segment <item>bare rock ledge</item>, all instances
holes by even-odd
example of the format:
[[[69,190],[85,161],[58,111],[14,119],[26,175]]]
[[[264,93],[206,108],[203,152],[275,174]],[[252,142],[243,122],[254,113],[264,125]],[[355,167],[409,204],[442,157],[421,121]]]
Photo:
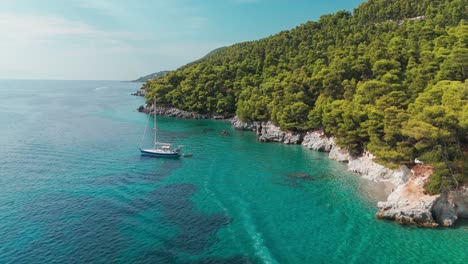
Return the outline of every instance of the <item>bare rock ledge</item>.
[[[220,118],[220,116],[213,114],[201,114],[194,112],[181,110],[176,108],[170,107],[156,107],[156,114],[161,116],[165,116],[178,118],[183,119],[223,119],[224,117]],[[143,112],[148,114],[152,114],[155,110],[153,106],[152,105],[148,106],[149,105],[145,106],[140,106],[138,109],[139,112]]]

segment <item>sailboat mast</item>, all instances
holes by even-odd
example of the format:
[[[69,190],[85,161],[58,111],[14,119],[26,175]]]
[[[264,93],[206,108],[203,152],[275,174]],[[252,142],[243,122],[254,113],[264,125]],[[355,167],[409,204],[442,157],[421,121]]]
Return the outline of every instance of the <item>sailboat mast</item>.
[[[156,98],[154,98],[154,103],[153,101],[154,109],[154,129],[153,127],[154,134],[153,132],[154,136],[154,148],[156,148],[157,142],[157,134],[156,136],[157,132],[156,119]]]

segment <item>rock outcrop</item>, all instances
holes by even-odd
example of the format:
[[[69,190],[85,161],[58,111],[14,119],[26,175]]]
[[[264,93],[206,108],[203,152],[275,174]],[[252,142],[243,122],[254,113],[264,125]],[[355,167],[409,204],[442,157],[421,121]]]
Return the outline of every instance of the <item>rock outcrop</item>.
[[[212,118],[212,115],[207,115],[201,114],[194,112],[186,111],[175,108],[167,107],[156,107],[156,114],[161,116],[165,116],[178,118],[185,119],[208,119]],[[143,112],[149,114],[155,113],[154,112],[154,107],[152,106],[140,106],[138,109],[139,112]]]
[[[319,130],[314,130],[316,131],[311,131],[306,133],[303,140],[302,145],[309,149],[313,150],[318,151],[330,152],[333,148],[337,147],[335,143],[334,144],[334,139],[332,138],[327,137],[324,132]]]
[[[164,116],[179,118],[186,119],[208,119],[213,117],[210,115],[203,114],[199,114],[195,112],[186,111],[175,108],[157,107],[156,106],[156,111],[157,115]]]
[[[418,174],[417,170],[423,171],[415,166],[416,170],[412,170],[411,178],[406,183],[399,186],[389,196],[386,202],[379,202],[378,206],[380,210],[376,215],[380,219],[394,220],[402,224],[415,224],[420,226],[433,227],[439,226],[432,214],[432,209],[440,195],[429,195],[424,192],[424,184],[432,173],[432,168],[425,166],[424,173]]]
[[[248,130],[255,131],[257,127],[257,122],[247,122],[241,121],[236,115],[231,121],[232,124],[235,129],[242,130]]]
[[[143,87],[141,88],[134,93],[130,95],[139,96],[143,96],[143,98],[146,94],[147,92]]]
[[[348,170],[364,177],[370,180],[378,182],[383,181],[387,181],[392,183],[393,185],[398,186],[403,184],[407,182],[410,176],[411,172],[406,166],[402,166],[398,169],[392,170],[385,167],[373,161],[376,157],[366,150],[363,155],[359,157],[355,158],[351,158],[348,163]]]
[[[378,206],[380,210],[377,214],[378,218],[393,220],[403,224],[414,224],[429,227],[435,227],[440,225],[448,227],[454,225],[458,218],[468,218],[468,188],[462,187],[457,190],[449,190],[437,195],[429,195],[424,190],[424,185],[433,171],[432,167],[427,165],[416,165],[411,171],[411,177],[407,183],[399,186],[395,191],[391,193],[386,202],[379,202]]]
[[[265,142],[278,142],[286,144],[300,144],[303,138],[303,134],[296,132],[282,131],[279,127],[273,124],[273,123],[269,121],[267,122],[260,122],[258,127],[256,131],[260,141]]]
[[[459,188],[458,190],[453,190],[444,192],[440,196],[435,202],[432,209],[432,212],[435,218],[438,223],[444,226],[450,226],[454,225],[458,218],[468,218],[468,187],[464,186]]]
[[[330,151],[329,154],[329,158],[340,162],[347,162],[353,158],[347,150],[339,147],[333,141],[333,146]]]
[[[238,117],[234,117],[231,121],[232,125],[237,129],[242,130],[250,130],[255,132],[261,142],[277,142],[287,144],[301,144],[305,134],[298,132],[282,131],[280,128],[269,121],[267,122],[263,121],[249,122],[245,122],[241,121]]]
[[[221,119],[225,119],[225,116],[222,116],[215,113],[209,114],[201,114],[194,112],[181,110],[177,108],[171,107],[156,107],[156,114],[161,116],[165,116],[178,118],[183,119],[215,119],[219,120]],[[137,109],[139,112],[143,112],[147,114],[151,114],[154,113],[154,108],[152,105],[148,105],[144,106],[142,105]]]

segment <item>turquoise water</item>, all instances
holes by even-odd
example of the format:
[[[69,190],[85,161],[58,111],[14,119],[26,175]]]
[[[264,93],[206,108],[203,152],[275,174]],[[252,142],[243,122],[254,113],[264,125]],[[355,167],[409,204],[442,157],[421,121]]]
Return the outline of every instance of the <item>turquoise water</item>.
[[[376,201],[359,178],[346,172],[344,165],[327,159],[325,154],[309,151],[299,146],[259,143],[251,132],[234,131],[228,123],[222,121],[158,119],[162,140],[184,145],[184,151],[193,153],[193,157],[174,160],[141,157],[137,148],[148,117],[135,110],[145,99],[129,95],[141,84],[122,82],[94,81],[0,81],[0,263],[467,263],[468,232],[466,223],[451,229],[425,229],[406,227],[375,219]],[[310,176],[305,179],[294,177],[304,173]],[[220,135],[219,130],[228,130],[230,135]]]

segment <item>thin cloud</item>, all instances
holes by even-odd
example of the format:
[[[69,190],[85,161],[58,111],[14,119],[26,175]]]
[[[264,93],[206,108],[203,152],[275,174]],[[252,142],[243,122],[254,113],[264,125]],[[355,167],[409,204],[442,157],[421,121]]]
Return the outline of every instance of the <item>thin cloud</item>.
[[[233,3],[238,4],[255,4],[260,2],[263,0],[231,0]]]
[[[81,22],[68,20],[62,17],[56,16],[24,15],[0,14],[0,34],[6,41],[11,40],[23,40],[27,39],[34,40],[46,40],[61,36],[74,36],[84,38],[118,39],[142,38],[142,37],[130,32],[108,31],[100,30],[88,24]]]
[[[176,68],[191,61],[199,58],[213,49],[226,44],[224,43],[217,43],[190,41],[182,42],[161,41],[159,36],[146,33],[136,33],[124,31],[108,31],[82,21],[71,20],[61,16],[30,15],[20,14],[5,14],[0,14],[0,34],[2,38],[0,45],[0,78],[48,78],[71,79],[115,79],[117,75],[122,79],[130,79],[138,76],[143,72],[165,68]],[[188,30],[196,31],[208,22],[202,17],[193,16]]]
[[[114,10],[116,10],[115,7],[115,3],[113,6],[112,3],[108,1],[98,0],[78,0],[74,2],[80,7],[83,8],[100,10],[106,12],[110,12]]]
[[[83,68],[95,68],[98,63],[103,65],[108,64],[107,68],[111,68],[116,63],[110,60],[114,57],[118,57],[120,53],[124,52],[128,54],[139,49],[134,43],[142,42],[147,37],[135,33],[122,31],[106,31],[80,21],[69,20],[63,17],[57,16],[6,14],[0,14],[0,34],[2,38],[0,45],[0,78],[21,78],[25,76],[42,78],[42,76],[53,76],[59,78],[73,78],[81,74],[86,74],[80,78],[91,76]],[[99,78],[99,76],[93,76],[88,78]]]
[[[210,22],[207,15],[203,15],[204,11],[199,5],[191,5],[179,0],[174,0],[168,1],[164,0],[138,1],[130,5],[118,1],[104,0],[74,0],[74,5],[79,8],[91,10],[102,16],[112,19],[118,22],[140,20],[140,12],[149,8],[155,12],[154,15],[146,18],[146,23],[151,23],[152,27],[151,30],[154,35],[171,38],[192,35],[201,32],[207,28]]]
[[[113,1],[101,0],[75,0],[74,2],[77,7],[79,8],[97,11],[98,13],[102,14],[119,19],[123,19],[128,18],[131,14],[125,9],[120,7],[117,2]]]

